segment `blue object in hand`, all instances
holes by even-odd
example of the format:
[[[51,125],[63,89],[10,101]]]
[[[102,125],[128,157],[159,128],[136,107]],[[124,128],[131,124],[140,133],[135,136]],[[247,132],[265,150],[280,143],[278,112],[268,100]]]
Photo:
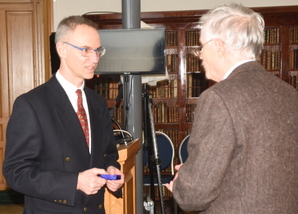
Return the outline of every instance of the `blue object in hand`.
[[[121,179],[121,176],[119,175],[115,175],[105,174],[101,174],[100,177],[105,179],[108,180],[117,180]]]

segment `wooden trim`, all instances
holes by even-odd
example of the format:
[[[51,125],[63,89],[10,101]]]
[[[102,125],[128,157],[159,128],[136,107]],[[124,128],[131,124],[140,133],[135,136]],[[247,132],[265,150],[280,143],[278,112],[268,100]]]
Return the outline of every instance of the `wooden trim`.
[[[172,22],[172,23],[176,21],[181,22],[191,22],[198,21],[201,16],[209,10],[189,10],[187,11],[169,11],[147,12],[141,12],[141,20],[147,23],[158,22],[166,23],[168,21]],[[278,6],[274,7],[251,7],[251,9],[264,15],[272,14],[279,15],[284,15],[291,16],[291,13],[297,13],[298,9],[298,6]],[[106,24],[110,24],[121,25],[122,21],[122,13],[102,14],[88,14],[88,13],[84,15],[96,22],[102,21]]]
[[[45,66],[45,77],[44,81],[47,81],[52,75],[51,67],[50,54],[50,40],[49,38],[51,34],[54,30],[53,29],[53,4],[52,0],[44,0],[43,8],[43,12],[44,22],[43,21],[44,29],[44,52],[45,62],[44,60]]]
[[[0,0],[0,3],[28,3],[32,2],[32,0]]]

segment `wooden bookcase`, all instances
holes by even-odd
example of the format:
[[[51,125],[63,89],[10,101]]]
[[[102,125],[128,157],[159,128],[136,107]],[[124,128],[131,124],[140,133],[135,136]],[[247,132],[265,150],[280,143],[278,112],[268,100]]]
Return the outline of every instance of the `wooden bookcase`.
[[[296,81],[298,74],[298,6],[287,6],[283,7],[279,7],[257,8],[254,9],[259,12],[263,15],[265,22],[266,26],[265,35],[265,43],[261,57],[261,61],[263,65],[268,71],[273,73],[283,80],[290,84],[298,90],[298,83]]]
[[[190,133],[191,127],[193,120],[193,112],[200,93],[214,83],[205,79],[204,72],[201,66],[201,62],[193,57],[191,51],[199,45],[200,28],[199,21],[200,16],[206,12],[206,10],[201,10],[197,11],[146,12],[141,13],[141,20],[150,25],[156,27],[166,27],[166,47],[167,68],[170,80],[159,82],[156,87],[149,87],[149,91],[153,97],[153,113],[155,121],[155,129],[164,132],[169,135],[175,145],[176,155],[175,163],[179,163],[178,158],[178,150],[180,143],[186,135]],[[267,70],[298,89],[298,6],[282,6],[280,7],[252,8],[263,15],[266,24],[264,49],[260,61]],[[85,15],[90,19],[98,23],[99,29],[106,29],[121,28],[122,17],[119,13],[115,14]],[[117,89],[117,81],[111,77],[104,77],[95,78],[91,84],[98,90],[98,85],[102,84],[100,79],[109,79],[112,81],[107,81],[103,87],[108,87],[110,92]],[[117,116],[117,120],[122,121],[121,107],[116,112]],[[115,105],[112,95],[107,97],[110,101],[110,105]]]

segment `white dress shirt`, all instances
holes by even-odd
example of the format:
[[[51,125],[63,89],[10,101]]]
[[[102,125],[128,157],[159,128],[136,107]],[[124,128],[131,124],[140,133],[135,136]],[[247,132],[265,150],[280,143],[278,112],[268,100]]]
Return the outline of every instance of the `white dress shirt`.
[[[88,106],[86,96],[84,90],[83,91],[85,83],[83,81],[83,84],[78,88],[63,77],[59,71],[59,69],[55,74],[58,81],[61,85],[65,91],[76,113],[78,110],[77,101],[78,97],[76,93],[75,93],[77,89],[81,89],[82,93],[83,105],[84,108],[87,116],[89,133],[89,153],[91,153],[91,133],[90,122]]]

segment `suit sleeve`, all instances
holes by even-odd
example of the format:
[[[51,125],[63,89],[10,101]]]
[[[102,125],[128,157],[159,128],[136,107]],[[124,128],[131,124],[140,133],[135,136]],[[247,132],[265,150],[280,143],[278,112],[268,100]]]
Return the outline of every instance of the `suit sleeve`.
[[[225,105],[224,101],[213,91],[209,91],[202,94],[199,99],[195,113],[195,118],[188,146],[188,159],[182,166],[178,172],[178,178],[174,181],[173,188],[173,194],[176,201],[183,210],[190,211],[199,211],[207,209],[212,201],[220,194],[223,179],[232,158],[235,146],[235,138],[233,126],[233,122],[230,116],[229,111]]]
[[[13,189],[21,193],[44,200],[53,201],[53,202],[58,199],[64,200],[69,205],[74,205],[75,201],[77,180],[77,173],[54,169],[43,169],[41,165],[41,160],[43,155],[44,141],[38,118],[34,109],[24,96],[20,96],[14,103],[13,110],[7,128],[7,133],[5,157],[3,168],[3,173],[9,186]]]
[[[115,138],[113,132],[113,128],[110,115],[108,111],[107,105],[105,105],[106,107],[104,110],[105,123],[104,131],[105,135],[104,137],[108,137],[106,141],[108,142],[106,150],[106,154],[104,156],[104,163],[105,163],[104,167],[106,170],[109,166],[113,166],[119,169],[120,169],[120,165],[117,161],[119,157],[118,154],[118,150],[117,150]]]

